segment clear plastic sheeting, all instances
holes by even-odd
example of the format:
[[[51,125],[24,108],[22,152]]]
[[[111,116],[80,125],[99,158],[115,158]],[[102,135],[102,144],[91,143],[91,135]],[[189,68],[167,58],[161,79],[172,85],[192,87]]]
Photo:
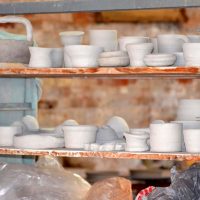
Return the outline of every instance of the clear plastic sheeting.
[[[165,188],[157,188],[148,196],[148,200],[200,200],[200,164],[196,164],[191,167],[185,171],[181,172],[177,172],[175,168],[172,168],[171,172],[171,180],[172,182],[170,186]]]
[[[53,158],[49,157],[44,157],[39,160],[37,166],[31,166],[18,164],[14,164],[0,163],[0,199],[3,200],[84,200],[85,197],[90,188],[90,184],[83,179],[79,176],[63,169],[57,160]]]

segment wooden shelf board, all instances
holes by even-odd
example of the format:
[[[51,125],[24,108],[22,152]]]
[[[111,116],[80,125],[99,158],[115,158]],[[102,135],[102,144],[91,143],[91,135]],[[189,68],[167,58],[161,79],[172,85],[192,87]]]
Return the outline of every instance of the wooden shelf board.
[[[20,64],[9,64],[1,65],[0,63],[0,77],[13,77],[17,78],[24,77],[32,77],[51,78],[62,77],[71,78],[78,77],[85,78],[89,77],[100,78],[137,78],[144,77],[149,78],[158,77],[158,78],[162,77],[189,78],[200,78],[200,67],[116,67],[108,68],[104,67],[94,68],[32,68],[26,67]]]
[[[36,156],[43,156],[48,155],[52,156],[65,157],[90,157],[107,158],[128,159],[136,159],[157,160],[174,160],[181,161],[185,160],[190,161],[200,161],[200,154],[191,154],[182,152],[178,153],[163,153],[143,152],[137,152],[139,153],[131,152],[96,152],[79,150],[59,149],[38,150],[23,149],[7,148],[0,148],[0,154],[5,155],[15,155]]]

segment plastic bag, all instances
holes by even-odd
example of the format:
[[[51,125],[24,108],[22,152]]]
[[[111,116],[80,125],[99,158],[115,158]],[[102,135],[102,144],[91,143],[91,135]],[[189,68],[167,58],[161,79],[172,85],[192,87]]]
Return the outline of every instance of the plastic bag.
[[[200,164],[196,164],[191,167],[185,171],[181,172],[177,172],[175,168],[172,168],[171,173],[172,175],[171,180],[172,182],[170,186],[165,188],[157,188],[148,196],[148,200],[200,200]]]
[[[0,199],[3,200],[82,200],[85,198],[86,194],[90,188],[90,185],[83,179],[79,176],[63,169],[60,165],[58,161],[52,158],[41,158],[38,163],[37,167],[31,166],[18,164],[14,164],[0,163]]]

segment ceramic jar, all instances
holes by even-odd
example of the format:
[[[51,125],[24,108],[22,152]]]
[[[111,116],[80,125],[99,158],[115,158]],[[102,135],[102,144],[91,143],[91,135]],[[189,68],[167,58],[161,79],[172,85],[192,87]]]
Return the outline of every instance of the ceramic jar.
[[[200,66],[200,43],[185,43],[183,46],[183,50],[185,62],[186,67],[187,66]]]
[[[147,141],[149,138],[149,134],[144,132],[145,133],[137,132],[133,133],[135,134],[131,134],[127,132],[125,132],[124,135],[126,139],[126,145],[125,150],[128,151],[141,152],[150,150],[149,149],[149,147]]]
[[[177,152],[181,151],[182,147],[182,124],[174,123],[165,123],[161,124],[151,124],[150,127],[150,150],[153,152]]]
[[[143,43],[139,44],[128,44],[127,46],[127,50],[129,55],[130,61],[130,66],[134,67],[139,66],[137,67],[145,66],[144,59],[145,55],[147,55],[151,53],[153,49],[153,44],[151,43]]]
[[[103,47],[103,50],[107,52],[113,51],[117,51],[118,47],[117,32],[116,30],[90,30],[89,33],[89,44],[91,45],[100,46],[98,47]]]
[[[59,67],[63,67],[64,61],[64,53],[63,48],[53,48],[51,52],[52,67],[56,67],[55,68]]]
[[[150,42],[150,41],[149,37],[132,36],[131,36],[123,36],[125,37],[120,37],[119,40],[119,47],[121,51],[127,51],[127,45],[130,44],[135,44],[146,43]]]
[[[84,125],[76,125],[74,126],[65,126],[63,127],[65,143],[65,147],[68,148],[80,149],[84,148],[85,143],[86,144],[95,143],[96,140],[97,128],[96,126]]]
[[[86,67],[90,68],[94,67],[98,67],[98,59],[100,55],[100,54],[103,50],[103,48],[98,46],[86,45],[72,45],[68,46],[65,46],[64,51],[65,63],[67,59],[68,65],[69,63],[71,67]],[[65,64],[66,66],[66,63]]]
[[[184,140],[186,149],[187,152],[192,153],[200,153],[200,129],[188,129],[183,131],[184,136]]]
[[[158,44],[158,52],[161,53],[171,53],[173,54],[175,52],[182,52],[183,50],[183,44],[189,41],[189,40],[186,36],[182,35],[174,34],[162,34],[157,36]]]
[[[61,44],[62,42],[63,46],[72,45],[80,45],[82,43],[82,39],[84,34],[84,32],[80,31],[65,31],[67,32],[62,32],[59,34],[61,39]]]
[[[50,67],[52,66],[51,55],[52,49],[50,48],[33,47],[29,47],[30,53],[31,55],[29,63],[29,67],[43,68]]]

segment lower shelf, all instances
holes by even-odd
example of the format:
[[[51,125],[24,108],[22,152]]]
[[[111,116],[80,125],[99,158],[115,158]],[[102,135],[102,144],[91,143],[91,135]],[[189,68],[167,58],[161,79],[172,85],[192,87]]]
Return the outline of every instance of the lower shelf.
[[[23,149],[7,148],[0,148],[0,154],[3,155],[13,155],[42,156],[46,155],[62,157],[92,157],[107,158],[128,159],[136,159],[157,160],[174,160],[181,161],[185,160],[190,161],[200,161],[200,154],[191,154],[182,152],[176,153],[163,153],[143,152],[137,152],[139,153],[133,152],[97,152],[78,150],[58,149],[38,150]]]

